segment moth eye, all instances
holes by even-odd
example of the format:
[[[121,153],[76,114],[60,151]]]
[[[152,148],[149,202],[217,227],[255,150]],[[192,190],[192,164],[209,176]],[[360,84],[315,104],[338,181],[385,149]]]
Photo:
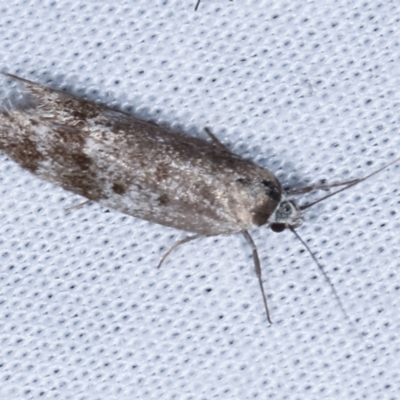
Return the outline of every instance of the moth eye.
[[[273,232],[277,232],[278,233],[284,231],[286,229],[286,225],[281,223],[274,223],[270,225],[270,227]]]

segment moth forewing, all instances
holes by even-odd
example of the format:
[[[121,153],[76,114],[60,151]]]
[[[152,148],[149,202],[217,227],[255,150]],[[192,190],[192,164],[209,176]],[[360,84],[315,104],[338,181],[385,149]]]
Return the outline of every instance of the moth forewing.
[[[38,84],[10,74],[5,75],[23,86],[18,102],[10,102],[0,113],[0,149],[21,166],[41,178],[79,195],[122,213],[195,234],[176,243],[162,258],[160,264],[171,251],[182,244],[199,237],[235,233],[241,233],[252,249],[254,262],[268,320],[270,320],[266,299],[262,284],[260,262],[255,244],[247,231],[269,223],[273,231],[280,232],[286,229],[292,230],[309,250],[307,246],[293,229],[302,224],[302,212],[323,199],[299,208],[290,196],[338,186],[342,188],[324,197],[324,199],[359,183],[383,170],[386,166],[363,178],[328,186],[312,186],[283,193],[280,182],[270,171],[229,151],[210,131],[206,130],[212,140],[208,141],[168,130],[155,124],[109,108]],[[323,272],[337,298],[337,294],[325,273]],[[321,271],[321,266],[310,251]]]

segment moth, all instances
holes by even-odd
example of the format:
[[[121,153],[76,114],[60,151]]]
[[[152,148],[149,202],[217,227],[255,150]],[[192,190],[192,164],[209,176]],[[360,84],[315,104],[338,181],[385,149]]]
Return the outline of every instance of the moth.
[[[278,179],[268,170],[233,153],[225,146],[206,128],[211,141],[185,135],[92,102],[58,91],[5,72],[5,76],[20,85],[19,98],[3,107],[0,113],[0,149],[22,167],[42,179],[119,212],[149,221],[188,232],[193,234],[174,244],[161,259],[159,266],[170,252],[180,245],[200,237],[241,233],[250,246],[267,318],[271,322],[266,296],[263,288],[260,263],[256,246],[248,231],[267,224],[275,233],[290,229],[304,245],[324,275],[343,310],[340,300],[331,282],[314,255],[295,230],[303,223],[302,212],[317,203],[365,180],[397,162],[399,158],[363,178],[335,184],[306,187],[285,192]],[[311,203],[299,207],[292,196],[319,190],[329,190],[337,186],[336,190]]]

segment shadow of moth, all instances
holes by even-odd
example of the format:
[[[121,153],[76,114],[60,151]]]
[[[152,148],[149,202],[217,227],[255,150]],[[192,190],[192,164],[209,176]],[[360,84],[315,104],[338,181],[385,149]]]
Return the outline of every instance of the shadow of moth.
[[[328,282],[343,311],[343,307],[331,282],[311,251],[295,230],[303,222],[302,211],[327,198],[359,183],[400,160],[398,159],[363,178],[329,185],[307,187],[284,192],[278,179],[269,171],[231,152],[206,128],[211,141],[184,135],[98,104],[46,87],[10,74],[3,74],[21,84],[20,100],[4,107],[0,114],[0,149],[21,166],[42,179],[122,213],[194,234],[174,244],[162,258],[160,264],[171,251],[182,244],[199,237],[241,233],[250,245],[267,318],[271,322],[262,282],[260,263],[256,247],[248,231],[266,224],[276,233],[289,228],[305,246]],[[307,205],[299,206],[291,197],[317,190],[328,190],[336,187],[340,188]]]

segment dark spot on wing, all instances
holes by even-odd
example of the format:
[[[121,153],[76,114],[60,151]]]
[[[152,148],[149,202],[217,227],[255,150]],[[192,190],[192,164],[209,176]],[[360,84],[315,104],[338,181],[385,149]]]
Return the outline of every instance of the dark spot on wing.
[[[115,183],[112,185],[112,189],[116,194],[121,195],[123,195],[126,191],[126,187],[123,185],[119,183]]]
[[[76,119],[82,121],[96,117],[102,112],[103,106],[96,104],[84,101],[71,97],[68,95],[63,95],[66,97],[62,97],[62,103],[59,108],[67,108],[72,116]]]
[[[53,161],[52,170],[42,172],[42,178],[58,184],[65,189],[80,195],[94,201],[99,201],[107,196],[104,191],[104,180],[101,169],[100,172],[94,160],[90,156],[85,153],[85,145],[86,139],[81,131],[72,127],[64,126],[66,127],[58,127],[53,136],[49,136],[48,148],[46,150],[46,159]],[[57,182],[54,181],[54,176],[57,176]]]
[[[169,200],[168,196],[166,194],[162,194],[164,195],[161,195],[158,199],[160,206],[166,206],[164,205],[168,204]]]
[[[22,146],[15,149],[14,153],[16,157],[19,157],[19,162],[23,167],[32,172],[36,171],[40,162],[45,159],[43,155],[37,148],[37,144],[29,139],[30,138],[24,137]]]
[[[169,174],[169,167],[167,164],[161,163],[157,165],[156,170],[156,177],[158,181],[162,181],[168,178]]]
[[[33,173],[38,169],[39,163],[45,159],[45,157],[38,149],[36,143],[26,136],[21,138],[0,134],[0,148],[6,153],[15,161],[20,164],[23,168],[28,170]]]
[[[243,185],[245,185],[249,183],[250,181],[247,179],[243,178],[239,178],[235,180],[237,181],[235,182],[238,182],[242,184]]]
[[[83,171],[88,171],[93,162],[91,158],[85,154],[83,153],[78,153],[76,154],[72,154],[71,157],[72,159],[79,168]]]
[[[275,183],[275,182],[263,180],[262,183],[266,189],[265,192],[270,198],[276,202],[280,202],[282,194],[281,189],[282,188]]]

